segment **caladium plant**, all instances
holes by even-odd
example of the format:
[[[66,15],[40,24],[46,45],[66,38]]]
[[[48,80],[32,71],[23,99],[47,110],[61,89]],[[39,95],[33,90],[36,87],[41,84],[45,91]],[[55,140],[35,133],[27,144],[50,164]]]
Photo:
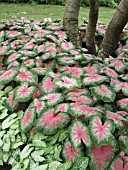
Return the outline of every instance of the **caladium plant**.
[[[40,21],[22,17],[16,19],[0,21],[0,89],[3,89],[5,97],[0,98],[0,164],[6,163],[11,165],[13,169],[20,169],[29,170],[33,169],[67,170],[69,169],[106,170],[118,168],[126,169],[127,165],[128,145],[127,141],[128,137],[127,133],[128,119],[128,105],[127,72],[128,68],[127,51],[127,41],[120,42],[116,55],[103,59],[88,53],[87,48],[75,49],[74,45],[69,40],[68,36],[56,19],[55,24],[50,18]],[[104,24],[97,27],[98,30],[96,36],[102,33],[102,37],[105,32],[106,27]],[[86,42],[86,35],[85,30],[87,26],[85,23],[80,30],[82,32],[84,45]],[[100,50],[101,42],[101,35],[100,36],[96,46]]]

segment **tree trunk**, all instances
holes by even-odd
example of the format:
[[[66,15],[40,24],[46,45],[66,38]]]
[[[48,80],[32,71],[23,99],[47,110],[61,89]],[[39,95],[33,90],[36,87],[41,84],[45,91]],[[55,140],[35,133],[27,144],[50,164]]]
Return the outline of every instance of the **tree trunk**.
[[[90,7],[89,16],[89,21],[87,26],[86,35],[86,44],[89,52],[94,54],[96,55],[95,40],[96,24],[97,24],[99,9],[99,0],[90,0],[89,3]]]
[[[65,10],[64,13],[63,24],[65,31],[67,31],[69,38],[70,41],[78,48],[80,48],[82,43],[81,44],[80,32],[79,34],[78,23],[78,18],[80,7],[81,0],[66,0]]]
[[[120,35],[123,29],[128,21],[128,0],[122,0],[117,8],[117,9],[114,15],[113,16],[113,17],[109,24],[104,37],[101,50],[100,50],[98,55],[100,56],[98,57],[104,58],[109,56],[110,55],[114,55],[115,50],[117,49],[119,40],[120,40]]]

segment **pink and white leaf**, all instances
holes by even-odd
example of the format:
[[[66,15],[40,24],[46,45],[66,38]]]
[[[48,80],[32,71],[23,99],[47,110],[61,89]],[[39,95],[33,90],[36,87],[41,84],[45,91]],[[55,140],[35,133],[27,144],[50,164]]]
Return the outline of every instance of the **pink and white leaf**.
[[[6,54],[8,52],[9,48],[8,46],[0,46],[0,56]]]
[[[77,105],[79,106],[75,106],[71,107],[71,111],[70,114],[76,117],[82,116],[86,118],[89,118],[94,115],[99,115],[100,110],[99,109],[95,107],[91,107],[86,105]]]
[[[29,101],[33,94],[36,90],[36,87],[34,86],[28,87],[28,85],[25,81],[25,83],[21,84],[21,86],[16,87],[15,91],[14,100],[18,102],[25,102]]]
[[[113,123],[111,122],[113,121],[108,120],[103,124],[100,117],[98,116],[93,116],[90,121],[89,124],[90,131],[92,136],[92,138],[97,147],[100,147],[101,146],[110,144],[113,138],[112,133],[114,132],[115,128]]]
[[[128,168],[128,162],[124,163],[123,159],[119,156],[117,156],[112,162],[109,168],[111,170],[127,170]]]
[[[82,95],[87,95],[88,97],[89,93],[88,89],[84,88],[85,89],[76,89],[78,88],[74,89],[66,94],[68,95],[66,96],[71,97],[78,97]]]
[[[41,93],[44,94],[53,92],[57,89],[56,88],[54,84],[54,81],[51,79],[53,78],[47,77],[45,78],[44,78],[41,84],[40,89]]]
[[[87,148],[91,148],[92,144],[89,132],[87,127],[86,124],[82,123],[82,121],[78,120],[76,121],[74,121],[70,128],[70,138],[72,143],[75,148],[76,148],[81,145],[81,141],[85,144]]]
[[[113,141],[111,144],[103,146],[98,147],[94,145],[92,149],[88,154],[89,157],[91,158],[90,161],[89,165],[90,169],[100,170],[104,170],[108,169],[108,167],[112,159],[114,158],[117,146],[113,144]]]
[[[73,90],[75,88],[80,88],[81,87],[81,83],[79,79],[74,78],[70,78],[66,76],[62,76],[61,78],[62,79],[55,82],[55,86],[56,86],[63,89]]]
[[[60,113],[57,115],[55,115],[54,110],[55,109],[48,109],[47,111],[43,112],[43,113],[37,121],[36,124],[36,129],[40,131],[40,130],[42,131],[43,129],[43,133],[49,135],[55,134],[56,133],[58,129],[64,128],[68,123],[70,119],[69,115],[66,113]]]
[[[75,49],[74,45],[70,42],[63,42],[60,44],[60,48],[61,47],[63,51],[68,52],[71,50],[74,50]]]
[[[126,82],[119,82],[113,85],[112,86],[113,90],[116,92],[122,91],[122,93],[126,96],[128,96],[128,83]]]
[[[18,71],[12,68],[10,68],[10,69],[3,72],[4,73],[0,75],[0,84],[6,84],[10,82],[15,79],[16,75],[17,75]]]
[[[84,86],[97,85],[102,83],[108,81],[108,77],[96,74],[91,75],[93,74],[89,74],[88,76],[83,78],[83,84]]]
[[[127,112],[128,112],[128,98],[123,98],[125,99],[121,99],[117,101],[117,106],[121,109]]]
[[[103,100],[105,102],[113,102],[115,99],[116,95],[112,89],[106,85],[102,84],[103,85],[96,86],[91,88],[91,93],[97,97],[99,99]]]
[[[35,73],[39,75],[45,75],[47,70],[47,68],[37,67],[30,69]]]
[[[17,109],[18,105],[18,104],[14,99],[14,91],[13,89],[10,93],[9,91],[8,97],[5,101],[6,106],[8,109],[8,110],[12,112],[16,109]]]
[[[116,79],[118,76],[118,75],[113,69],[107,68],[106,69],[104,72],[106,75],[112,78]]]
[[[114,124],[115,124],[116,128],[121,129],[119,128],[123,128],[125,120],[126,121],[128,120],[121,115],[120,114],[108,111],[106,111],[106,118],[109,119],[113,120]]]
[[[54,106],[63,101],[64,99],[63,95],[61,93],[57,93],[53,92],[55,93],[50,93],[42,97],[41,100],[46,100],[46,103],[48,107]]]
[[[70,107],[69,103],[60,103],[62,104],[58,104],[55,108],[55,113],[62,112],[67,112],[68,114]]]
[[[124,69],[125,71],[126,66],[123,61],[119,60],[113,60],[110,64],[109,66],[112,67],[114,67],[117,72],[119,73],[123,72]]]
[[[72,161],[74,163],[76,159],[82,156],[83,154],[81,150],[81,148],[77,147],[79,148],[75,149],[72,147],[70,142],[68,141],[67,141],[64,146],[63,153],[62,153],[66,161]]]
[[[32,72],[28,70],[24,67],[21,67],[19,71],[19,74],[17,74],[16,79],[17,82],[22,82],[20,83],[24,82],[28,82],[30,84],[37,84],[38,80],[38,79],[37,75]]]
[[[46,106],[44,101],[41,101],[37,99],[34,100],[34,105],[36,108],[36,112],[39,116],[46,108]]]
[[[78,97],[68,97],[68,100],[74,101],[74,103],[70,103],[71,106],[75,106],[83,104],[88,105],[90,106],[94,104],[93,100],[89,97],[85,95],[82,95]]]
[[[35,118],[35,108],[28,108],[25,112],[23,116],[20,120],[20,123],[19,124],[21,132],[26,132],[30,130],[33,125]]]

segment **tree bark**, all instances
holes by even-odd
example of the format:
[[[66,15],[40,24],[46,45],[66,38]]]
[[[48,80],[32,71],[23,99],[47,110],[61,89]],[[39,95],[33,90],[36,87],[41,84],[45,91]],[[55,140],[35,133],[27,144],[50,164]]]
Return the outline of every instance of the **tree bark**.
[[[81,48],[82,45],[79,31],[78,26],[78,18],[80,7],[81,0],[66,0],[65,10],[64,13],[63,24],[65,31],[67,31],[69,38],[69,39],[76,47],[77,48]]]
[[[95,40],[96,24],[97,24],[99,9],[99,0],[90,0],[89,3],[90,7],[89,16],[89,21],[87,26],[86,35],[86,44],[89,52],[94,54],[96,55]]]
[[[109,24],[107,29],[102,43],[102,47],[100,51],[99,52],[99,57],[104,58],[110,56],[108,55],[112,55],[116,54],[114,53],[118,46],[118,43],[120,39],[120,35],[123,29],[127,23],[128,21],[128,0],[122,0],[116,10],[115,14],[114,14],[112,19]]]

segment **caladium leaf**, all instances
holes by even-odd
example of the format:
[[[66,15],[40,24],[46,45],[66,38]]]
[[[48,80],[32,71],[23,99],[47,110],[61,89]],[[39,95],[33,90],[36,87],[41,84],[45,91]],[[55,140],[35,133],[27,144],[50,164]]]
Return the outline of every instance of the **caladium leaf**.
[[[18,51],[19,53],[25,56],[35,57],[37,54],[35,52],[28,50],[22,50]]]
[[[92,144],[88,129],[85,123],[81,123],[83,122],[79,120],[75,121],[74,121],[71,126],[70,129],[70,138],[73,145],[75,149],[76,148],[81,144],[81,140],[86,146],[86,147],[91,148],[92,146]]]
[[[8,63],[6,64],[11,63],[21,57],[22,55],[18,53],[14,53],[12,54],[8,57],[6,63]]]
[[[9,48],[9,46],[0,46],[0,56],[6,54],[8,52]]]
[[[28,42],[24,45],[22,49],[28,50],[32,50],[34,48],[35,44],[31,41],[29,42]]]
[[[84,167],[84,170],[86,170],[87,167],[89,162],[89,158],[85,157],[81,157],[77,158],[72,168],[70,169],[73,170],[83,170]]]
[[[69,92],[68,90],[67,96],[70,97],[79,97],[80,95],[84,95],[89,96],[89,90],[85,88],[83,89],[76,89],[78,88],[72,90]]]
[[[46,28],[46,29],[51,30],[61,30],[62,28],[62,26],[54,23],[55,24],[48,25]]]
[[[59,105],[55,106],[55,113],[62,112],[67,112],[68,113],[70,109],[70,107],[69,103],[60,103],[62,104],[57,104]]]
[[[54,81],[53,82],[52,78],[49,77],[45,77],[42,81],[40,86],[40,90],[42,94],[46,94],[49,93],[57,91],[56,90],[56,86],[55,88]]]
[[[99,147],[103,145],[106,145],[110,144],[113,139],[112,133],[113,133],[115,129],[114,124],[111,120],[107,120],[102,126],[102,123],[101,118],[98,116],[93,116],[90,121],[89,124],[90,131],[92,136],[92,138],[97,147]]]
[[[98,147],[96,146],[93,147],[88,154],[90,158],[89,166],[91,170],[104,170],[108,169],[108,167],[111,161],[114,157],[115,153],[117,150],[117,146],[115,144],[111,143],[111,144],[103,146]]]
[[[19,69],[20,63],[18,61],[14,61],[10,63],[7,68],[8,69],[12,67],[18,67]]]
[[[118,75],[113,69],[108,68],[107,67],[104,71],[105,74],[110,77],[115,79],[119,76]]]
[[[100,84],[109,80],[108,77],[96,74],[91,75],[93,74],[88,75],[88,76],[83,78],[83,85],[85,86],[96,85]]]
[[[123,72],[124,69],[125,71],[126,66],[124,62],[121,60],[116,60],[118,59],[111,61],[112,62],[108,65],[111,67],[115,67],[113,68],[119,73]]]
[[[91,93],[99,99],[103,100],[105,102],[113,102],[115,99],[116,95],[111,88],[110,89],[107,85],[101,84],[103,85],[96,86],[91,88]]]
[[[34,105],[36,108],[36,112],[39,116],[46,108],[46,106],[44,101],[41,101],[37,99],[34,100]]]
[[[45,46],[46,45],[41,45],[39,46],[38,46],[36,50],[38,54],[44,52]]]
[[[113,120],[114,124],[115,124],[116,128],[121,129],[119,128],[123,128],[125,121],[126,121],[128,120],[121,115],[120,114],[108,111],[106,111],[106,118],[109,119]]]
[[[65,160],[68,161],[72,161],[74,163],[76,159],[82,156],[83,156],[83,154],[81,148],[79,147],[76,149],[75,149],[72,147],[70,142],[68,141],[67,141],[64,146],[63,153],[62,153]]]
[[[23,64],[27,66],[29,68],[31,68],[35,66],[35,60],[33,59],[28,59],[24,61]]]
[[[47,68],[37,67],[35,68],[30,69],[35,73],[39,75],[45,75],[47,70]]]
[[[60,93],[50,93],[46,95],[42,97],[41,96],[41,100],[46,100],[46,105],[49,107],[54,106],[63,101],[64,99],[63,95]]]
[[[29,99],[30,101],[30,99],[35,91],[36,91],[36,87],[34,86],[28,87],[28,85],[25,81],[25,83],[21,84],[21,86],[16,87],[14,96],[14,100],[18,102],[27,102]]]
[[[60,78],[62,79],[55,82],[55,86],[56,86],[63,89],[73,90],[75,88],[80,88],[81,87],[81,83],[80,79],[72,78],[71,78],[67,76],[63,76]]]
[[[76,62],[73,57],[69,56],[61,56],[63,57],[58,57],[57,59],[57,63],[61,65],[65,65],[63,66],[68,65],[74,65]]]
[[[14,90],[13,90],[9,92],[8,97],[5,101],[6,106],[8,109],[8,110],[12,112],[16,109],[17,109],[18,105],[18,104],[14,99]]]
[[[26,82],[30,84],[37,84],[38,82],[38,78],[36,74],[31,71],[29,71],[26,67],[22,66],[21,67],[19,71],[19,74],[17,74],[16,79],[17,82],[22,82],[20,83]]]
[[[70,114],[76,117],[83,116],[86,118],[90,118],[91,116],[99,114],[100,109],[99,111],[99,109],[95,107],[91,107],[86,105],[78,105],[80,106],[75,106],[71,107],[71,111]]]
[[[72,101],[75,103],[70,103],[71,106],[75,106],[83,104],[91,106],[94,104],[94,101],[89,97],[85,95],[82,95],[78,97],[68,97],[67,99]]]
[[[60,48],[61,47],[63,51],[68,52],[71,50],[75,49],[75,46],[70,42],[63,42],[60,44]]]
[[[55,58],[57,53],[57,51],[55,47],[47,46],[46,48],[45,46],[44,52],[47,53],[47,51],[50,55],[50,57]]]
[[[55,115],[54,110],[55,109],[50,109],[44,112],[43,113],[37,121],[36,124],[36,129],[39,130],[43,130],[44,134],[51,135],[56,133],[58,129],[61,129],[65,127],[68,123],[70,119],[69,115],[66,113],[60,113],[57,115]]]
[[[50,60],[50,53],[48,52],[46,53],[45,53],[41,56],[41,60],[44,61],[48,60],[49,58]]]
[[[111,86],[113,90],[117,93],[117,92],[122,91],[123,94],[127,96],[128,96],[128,83],[126,82],[119,82],[115,84],[114,84]]]
[[[13,39],[18,37],[22,35],[22,33],[17,31],[11,30],[12,31],[8,31],[6,34],[6,37],[9,38]]]
[[[111,170],[127,170],[128,168],[128,162],[124,163],[124,162],[120,156],[117,156],[112,162],[109,168]]]
[[[3,29],[6,25],[4,23],[0,23],[0,29]]]
[[[84,67],[84,68],[86,72],[86,73],[92,75],[90,74],[95,74],[93,75],[100,73],[100,69],[97,65],[97,67],[91,66],[93,67]]]
[[[29,131],[33,124],[35,119],[36,114],[35,113],[35,108],[28,108],[25,112],[23,116],[19,121],[19,127],[21,131],[21,132],[25,132]]]
[[[10,82],[15,79],[16,76],[18,72],[16,69],[12,68],[9,69],[3,72],[4,73],[0,75],[0,84],[6,84]]]
[[[128,98],[125,98],[117,101],[117,106],[121,109],[128,112]]]
[[[74,77],[78,78],[83,75],[83,69],[82,68],[72,67],[62,67],[60,70],[66,74],[70,74]]]
[[[122,111],[118,111],[117,113],[125,117],[126,116],[128,116],[128,112]]]

